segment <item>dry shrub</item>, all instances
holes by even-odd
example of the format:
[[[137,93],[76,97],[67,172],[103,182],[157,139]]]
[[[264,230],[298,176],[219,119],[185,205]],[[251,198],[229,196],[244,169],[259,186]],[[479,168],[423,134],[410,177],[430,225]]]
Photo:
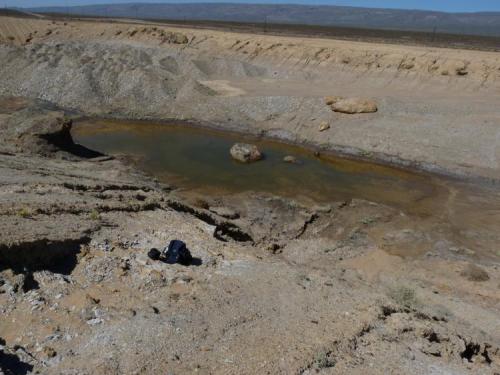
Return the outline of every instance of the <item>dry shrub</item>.
[[[489,280],[490,278],[487,272],[483,269],[475,264],[469,263],[464,269],[461,273],[462,276],[466,278],[470,281],[479,282],[483,282]]]

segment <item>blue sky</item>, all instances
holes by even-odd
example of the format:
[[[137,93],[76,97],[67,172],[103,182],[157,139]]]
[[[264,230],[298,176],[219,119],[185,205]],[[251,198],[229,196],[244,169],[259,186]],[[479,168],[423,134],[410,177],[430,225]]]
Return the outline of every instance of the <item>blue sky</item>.
[[[424,9],[457,12],[484,11],[500,11],[500,0],[301,0],[211,0],[211,2],[268,3],[289,3],[312,4],[347,5],[353,6],[376,7],[415,9]],[[13,6],[24,7],[47,6],[56,5],[63,6],[111,3],[121,3],[132,2],[141,3],[162,2],[161,0],[0,0],[0,6]],[[174,0],[165,2],[174,2],[178,3],[187,2],[208,2],[197,0]]]

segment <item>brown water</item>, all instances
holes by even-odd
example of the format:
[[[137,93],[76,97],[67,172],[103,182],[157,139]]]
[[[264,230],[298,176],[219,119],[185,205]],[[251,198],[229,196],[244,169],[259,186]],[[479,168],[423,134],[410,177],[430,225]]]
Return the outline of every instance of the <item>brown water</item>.
[[[308,197],[318,201],[327,201],[357,198],[386,203],[406,206],[419,201],[422,206],[428,198],[434,199],[446,190],[429,177],[412,173],[394,168],[344,159],[332,156],[317,158],[309,151],[281,143],[247,138],[241,135],[231,134],[183,126],[169,126],[156,124],[93,120],[79,123],[74,129],[73,134],[76,141],[89,148],[108,154],[131,154],[137,156],[142,169],[159,178],[186,188],[234,192],[249,191],[264,191],[286,196]],[[231,159],[229,151],[234,142],[250,142],[257,145],[265,156],[264,161],[248,164],[239,163]],[[282,159],[288,155],[294,155],[300,163],[295,164],[285,163]]]
[[[248,138],[242,135],[200,129],[184,125],[169,125],[138,122],[99,120],[86,120],[76,123],[73,132],[74,140],[89,148],[108,154],[123,154],[134,155],[139,167],[160,180],[205,194],[221,194],[248,191],[262,191],[284,196],[321,202],[327,202],[357,198],[385,204],[401,209],[405,213],[428,221],[451,233],[469,246],[479,247],[495,252],[500,250],[493,248],[500,238],[500,194],[498,189],[475,186],[438,177],[370,163],[350,160],[332,156],[317,158],[311,151],[281,143]],[[250,164],[241,164],[231,159],[229,151],[234,142],[250,142],[257,145],[265,156],[264,160]],[[284,163],[283,158],[288,155],[293,155],[299,160],[299,164]]]

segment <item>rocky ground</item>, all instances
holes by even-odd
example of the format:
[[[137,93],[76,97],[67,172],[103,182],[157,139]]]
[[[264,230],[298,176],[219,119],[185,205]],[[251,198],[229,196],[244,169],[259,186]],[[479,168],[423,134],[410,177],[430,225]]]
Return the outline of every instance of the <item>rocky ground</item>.
[[[403,68],[405,79],[396,77],[394,61],[402,61],[394,46],[384,46],[379,67],[364,64],[379,51],[367,56],[364,44],[348,47],[332,42],[337,53],[320,61],[309,58],[323,41],[310,41],[310,47],[282,45],[269,49],[272,38],[248,36],[232,46],[239,34],[202,35],[204,31],[185,32],[188,42],[176,30],[121,24],[97,24],[90,28],[81,23],[2,19],[0,26],[1,93],[20,94],[31,99],[4,97],[0,102],[0,374],[86,374],[281,374],[500,374],[500,271],[495,212],[488,217],[465,212],[476,220],[466,232],[468,245],[456,241],[455,227],[426,216],[412,216],[396,208],[357,199],[315,206],[269,194],[247,192],[223,197],[190,195],[167,186],[136,170],[123,158],[107,157],[72,143],[70,111],[59,111],[53,104],[91,114],[138,117],[187,117],[238,129],[315,142],[324,137],[327,145],[369,155],[371,142],[391,138],[381,146],[389,159],[429,162],[458,173],[476,171],[480,176],[497,177],[498,109],[492,105],[497,83],[498,56],[475,52],[466,67],[446,71],[428,69],[433,54],[413,49],[406,54],[416,62]],[[428,76],[428,91],[418,89],[414,97],[375,97],[379,111],[360,115],[336,114],[324,103],[324,95],[357,96],[367,68],[373,84],[390,74],[397,83]],[[184,240],[195,259],[191,266],[171,265],[147,258],[150,248],[162,248],[174,239]],[[307,67],[311,64],[337,71],[341,94],[325,86],[304,85],[303,77],[321,78]],[[443,80],[463,91],[435,101],[443,91],[432,85]],[[233,59],[199,58],[211,48]],[[352,50],[342,69],[335,62],[346,48]],[[407,128],[395,131],[403,117],[411,120]],[[291,48],[287,64],[272,59],[283,58],[285,48]],[[239,83],[216,78],[230,72]],[[318,132],[321,122],[329,120],[330,129]],[[472,140],[468,123],[478,124]],[[349,77],[358,77],[347,90]],[[304,97],[304,87],[314,91]],[[432,100],[421,100],[426,91]],[[395,85],[387,91],[396,95]]]
[[[482,263],[471,251],[456,249],[442,238],[418,231],[408,218],[405,229],[397,229],[404,214],[393,208],[364,201],[333,202],[322,206],[305,206],[292,200],[265,194],[248,193],[220,198],[187,197],[153,181],[116,159],[96,155],[71,143],[71,121],[62,114],[21,99],[3,100],[0,121],[1,148],[0,225],[0,312],[0,362],[3,373],[111,374],[168,373],[300,373],[408,373],[417,374],[474,373],[491,374],[500,372],[500,343],[498,314],[500,272],[497,262]],[[161,248],[174,238],[185,241],[196,260],[192,266],[170,265],[147,258],[149,248]],[[404,257],[392,255],[418,242],[430,250],[418,256]],[[381,239],[376,235],[382,230],[386,235]]]

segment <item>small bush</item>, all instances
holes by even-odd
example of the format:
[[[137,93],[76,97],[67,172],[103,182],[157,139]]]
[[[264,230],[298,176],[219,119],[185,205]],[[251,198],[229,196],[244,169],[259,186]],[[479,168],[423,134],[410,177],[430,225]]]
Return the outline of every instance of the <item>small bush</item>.
[[[90,216],[91,220],[98,220],[100,219],[100,215],[98,211],[94,209],[90,212]]]
[[[398,304],[405,307],[410,308],[414,308],[419,305],[415,290],[409,287],[405,286],[399,286],[394,288],[390,291],[389,296]]]
[[[17,213],[17,215],[23,218],[27,218],[31,217],[31,212],[30,210],[26,208],[21,208]]]
[[[461,275],[466,278],[470,281],[479,282],[483,282],[489,280],[490,278],[488,274],[485,270],[475,264],[469,263],[462,272]]]
[[[334,359],[332,358],[331,357],[331,353],[329,352],[323,351],[318,353],[314,361],[314,366],[318,369],[330,368],[334,367],[336,363]]]
[[[374,223],[379,219],[376,217],[367,217],[363,218],[361,222],[365,225],[369,225]]]

